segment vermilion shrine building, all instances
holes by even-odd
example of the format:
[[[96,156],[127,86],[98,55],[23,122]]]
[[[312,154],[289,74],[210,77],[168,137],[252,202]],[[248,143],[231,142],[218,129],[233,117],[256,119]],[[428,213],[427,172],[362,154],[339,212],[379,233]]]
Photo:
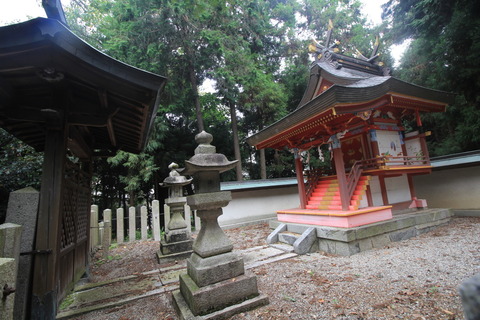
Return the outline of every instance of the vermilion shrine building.
[[[377,61],[378,41],[371,58],[353,58],[336,52],[336,44],[329,46],[331,30],[329,31],[325,48],[313,43],[309,49],[316,54],[316,59],[311,67],[308,86],[297,109],[285,117],[249,138],[248,143],[258,148],[293,149],[300,201],[300,208],[277,211],[279,222],[338,227],[355,227],[392,218],[392,211],[410,208],[426,208],[427,201],[416,198],[412,176],[431,173],[431,166],[420,116],[421,112],[444,112],[447,105],[453,102],[453,94],[429,89],[405,82],[390,76],[390,70]],[[328,175],[318,170],[309,170],[305,184],[301,152],[325,144],[330,145],[335,175]],[[401,123],[404,119],[415,119],[418,129],[407,134]]]

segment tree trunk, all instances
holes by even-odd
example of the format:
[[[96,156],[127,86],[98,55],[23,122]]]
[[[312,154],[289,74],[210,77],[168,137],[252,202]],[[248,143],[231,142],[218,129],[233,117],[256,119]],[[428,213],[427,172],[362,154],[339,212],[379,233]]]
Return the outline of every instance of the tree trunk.
[[[204,127],[203,118],[200,101],[198,91],[198,86],[195,71],[193,64],[189,64],[189,73],[190,81],[194,97],[194,103],[196,112],[197,122],[199,132],[200,132],[204,131]]]
[[[259,150],[260,154],[260,171],[261,179],[267,179],[266,167],[265,150],[266,149],[261,149]]]
[[[236,167],[236,177],[237,181],[243,181],[242,167],[240,150],[238,134],[238,129],[235,104],[231,101],[229,102],[230,106],[230,111],[232,128],[233,140],[235,159],[239,161],[237,162]]]

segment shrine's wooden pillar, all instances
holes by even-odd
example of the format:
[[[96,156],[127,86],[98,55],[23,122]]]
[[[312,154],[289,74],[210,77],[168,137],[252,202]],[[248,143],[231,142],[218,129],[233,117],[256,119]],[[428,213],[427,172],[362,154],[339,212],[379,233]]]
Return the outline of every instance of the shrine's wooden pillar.
[[[58,261],[59,248],[61,235],[60,234],[62,203],[62,197],[67,139],[66,127],[60,115],[51,109],[51,119],[47,122],[44,153],[44,159],[42,173],[36,235],[34,261],[32,290],[31,319],[55,319],[57,308],[58,273],[59,268]]]
[[[379,175],[379,181],[381,193],[383,205],[387,205],[389,204],[387,188],[386,189],[385,176],[383,175]]]
[[[405,158],[407,155],[407,151],[405,142],[404,133],[405,132],[399,131],[399,136],[401,144],[402,152],[402,154]]]
[[[413,176],[411,174],[407,174],[407,176],[409,187],[411,198],[413,200],[417,199],[416,198],[416,194],[414,185],[413,180]]]
[[[370,129],[369,134],[370,132],[370,144],[372,152],[372,157],[375,157],[380,156],[380,152],[379,150],[377,138],[377,134],[375,129]]]
[[[295,148],[294,151],[295,167],[297,182],[300,201],[300,208],[305,210],[307,201],[306,196],[306,192],[303,173],[303,165],[301,155],[298,149]]]
[[[426,141],[426,135],[424,132],[423,126],[420,115],[420,114],[417,108],[416,113],[416,122],[418,129],[419,135],[418,135],[421,148],[423,156],[425,157],[426,165],[430,164],[429,152],[428,149]]]
[[[345,211],[349,209],[349,205],[350,199],[348,199],[347,181],[346,177],[345,166],[343,158],[343,153],[341,149],[341,144],[336,135],[331,136],[332,143],[332,147],[333,159],[334,160],[337,179],[339,186],[340,196],[342,208]]]

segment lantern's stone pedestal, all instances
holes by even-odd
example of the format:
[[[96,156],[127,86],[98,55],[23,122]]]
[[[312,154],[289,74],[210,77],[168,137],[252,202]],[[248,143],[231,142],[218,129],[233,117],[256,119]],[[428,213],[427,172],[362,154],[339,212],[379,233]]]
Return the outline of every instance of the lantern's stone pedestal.
[[[190,232],[186,223],[182,216],[184,205],[186,202],[186,197],[181,197],[177,198],[170,198],[165,200],[165,203],[171,207],[172,217],[168,226],[169,230],[165,236],[161,238],[160,249],[157,253],[157,258],[159,263],[169,262],[170,261],[185,258],[191,255],[193,251],[192,250],[193,241],[191,238]]]
[[[192,179],[187,179],[179,174],[176,170],[179,166],[175,163],[169,165],[171,171],[168,177],[164,180],[164,185],[169,187],[169,197],[164,202],[169,206],[171,211],[171,218],[168,224],[168,231],[164,237],[162,237],[160,244],[160,249],[157,253],[157,258],[159,263],[167,262],[178,259],[184,258],[191,255],[193,242],[189,226],[191,224],[186,222],[183,215],[184,213],[184,206],[186,202],[186,197],[184,197],[182,187],[190,183]]]
[[[187,260],[187,274],[180,275],[180,290],[173,292],[173,303],[180,319],[225,319],[235,314],[268,304],[268,297],[259,293],[257,285],[256,276],[245,273],[244,262],[242,257],[233,252],[233,245],[218,224],[218,217],[222,214],[222,210],[231,200],[231,192],[220,192],[220,181],[219,174],[234,167],[237,161],[229,162],[224,155],[215,153],[215,147],[210,145],[212,138],[208,133],[202,132],[196,136],[196,140],[199,144],[192,158],[186,162],[186,172],[194,177],[196,194],[187,197],[187,203],[192,209],[197,210],[197,215],[201,220],[201,228],[193,246],[193,253]]]

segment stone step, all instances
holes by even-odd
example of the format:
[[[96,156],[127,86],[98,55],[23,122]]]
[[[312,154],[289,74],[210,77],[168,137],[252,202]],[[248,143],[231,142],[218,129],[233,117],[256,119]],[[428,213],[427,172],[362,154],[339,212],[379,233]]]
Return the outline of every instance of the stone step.
[[[341,202],[339,201],[333,201],[335,202],[327,201],[309,201],[306,206],[306,209],[312,209],[327,208],[332,206],[341,207]],[[359,206],[361,202],[357,201],[351,201],[349,205],[350,206]]]
[[[279,243],[270,244],[271,247],[281,250],[285,252],[290,253],[294,252],[294,250],[293,245],[285,244],[286,243],[281,243],[277,242]]]
[[[306,209],[319,210],[336,210],[341,211],[343,210],[341,205],[306,205]],[[349,205],[347,209],[353,211],[358,210],[358,205],[354,204],[356,205]]]
[[[301,236],[300,234],[286,231],[279,233],[279,242],[291,245],[293,245],[296,240]]]

